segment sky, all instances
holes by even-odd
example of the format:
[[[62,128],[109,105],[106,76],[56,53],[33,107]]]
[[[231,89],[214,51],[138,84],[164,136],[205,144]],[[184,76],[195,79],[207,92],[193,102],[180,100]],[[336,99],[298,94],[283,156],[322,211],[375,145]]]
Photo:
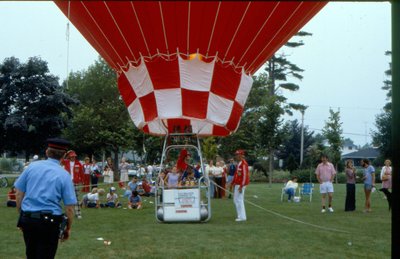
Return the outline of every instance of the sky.
[[[352,139],[356,145],[363,145],[372,141],[370,133],[375,130],[375,117],[381,112],[386,100],[386,92],[380,89],[385,79],[384,71],[388,69],[390,58],[384,55],[385,51],[391,50],[391,24],[390,3],[386,2],[330,2],[311,20],[301,29],[314,35],[303,39],[305,45],[294,49],[282,48],[279,52],[284,52],[290,61],[305,70],[301,81],[291,80],[301,86],[297,92],[281,92],[287,97],[289,102],[307,105],[304,120],[305,125],[316,133],[320,133],[329,116],[329,108],[340,111],[343,133],[343,137]],[[87,68],[98,58],[98,54],[71,24],[69,32],[69,56],[67,49],[68,42],[66,36],[68,20],[53,2],[0,2],[0,61],[8,57],[15,56],[25,63],[29,57],[38,56],[48,62],[50,72],[60,78],[60,82],[66,79],[67,71],[79,71]],[[286,120],[301,119],[300,113],[295,113],[292,117],[285,116]]]

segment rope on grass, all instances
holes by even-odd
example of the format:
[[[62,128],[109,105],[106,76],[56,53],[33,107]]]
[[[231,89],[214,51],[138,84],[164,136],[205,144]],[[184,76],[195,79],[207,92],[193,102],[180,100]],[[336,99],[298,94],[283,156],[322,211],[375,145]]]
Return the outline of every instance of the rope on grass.
[[[351,232],[334,228],[327,227],[321,226],[306,222],[293,218],[290,217],[274,211],[272,210],[267,209],[261,206],[246,199],[244,199],[245,202],[253,206],[265,211],[269,213],[287,220],[291,221],[305,225],[313,227],[319,229],[323,230],[336,232],[340,233],[351,234]],[[214,184],[227,192],[231,194],[233,194],[233,193],[225,188],[224,188],[216,183],[215,181],[211,180]]]

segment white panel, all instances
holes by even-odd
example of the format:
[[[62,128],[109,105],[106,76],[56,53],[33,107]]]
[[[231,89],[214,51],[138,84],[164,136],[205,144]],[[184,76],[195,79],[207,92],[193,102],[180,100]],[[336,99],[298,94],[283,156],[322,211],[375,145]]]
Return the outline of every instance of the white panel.
[[[243,106],[244,106],[252,86],[253,81],[252,77],[247,75],[242,71],[242,74],[240,83],[239,87],[235,100],[240,104]]]
[[[191,120],[192,130],[195,133],[203,135],[210,135],[212,134],[213,126],[212,124],[206,121]]]
[[[137,127],[140,129],[144,126],[144,116],[142,108],[140,102],[138,98],[136,98],[135,101],[130,104],[128,108],[128,112],[132,120],[136,126]]]
[[[204,91],[209,91],[211,86],[211,82],[214,69],[215,60],[209,63],[204,62],[198,59],[197,55],[193,60],[183,60],[179,55],[179,63],[180,75],[181,87],[189,90]]]
[[[155,134],[165,134],[167,133],[167,129],[163,126],[161,120],[156,120],[149,123],[148,124],[149,132]]]
[[[227,122],[230,116],[234,102],[214,94],[210,92],[208,106],[207,115],[207,119],[219,125],[225,125]]]
[[[133,89],[136,95],[136,96],[141,97],[146,95],[152,92],[154,88],[153,87],[147,68],[144,61],[142,60],[141,64],[137,67],[131,66],[127,72],[125,72],[125,74]]]
[[[168,118],[181,117],[182,115],[182,102],[181,91],[180,87],[175,89],[157,90],[154,91],[156,101],[158,116],[161,119]]]

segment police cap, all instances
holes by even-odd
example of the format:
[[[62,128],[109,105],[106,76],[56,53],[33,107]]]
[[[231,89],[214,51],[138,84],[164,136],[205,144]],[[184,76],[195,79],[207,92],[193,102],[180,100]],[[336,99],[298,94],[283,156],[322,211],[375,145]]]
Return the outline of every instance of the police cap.
[[[67,150],[70,145],[70,142],[64,139],[60,138],[49,138],[48,140],[47,138],[48,147],[55,149],[63,150]]]

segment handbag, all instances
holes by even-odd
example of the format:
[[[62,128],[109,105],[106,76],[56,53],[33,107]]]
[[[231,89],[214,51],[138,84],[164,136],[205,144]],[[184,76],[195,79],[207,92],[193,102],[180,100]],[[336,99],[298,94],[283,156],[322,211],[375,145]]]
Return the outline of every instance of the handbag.
[[[383,175],[382,177],[382,181],[388,181],[389,180],[389,176],[387,175]]]

